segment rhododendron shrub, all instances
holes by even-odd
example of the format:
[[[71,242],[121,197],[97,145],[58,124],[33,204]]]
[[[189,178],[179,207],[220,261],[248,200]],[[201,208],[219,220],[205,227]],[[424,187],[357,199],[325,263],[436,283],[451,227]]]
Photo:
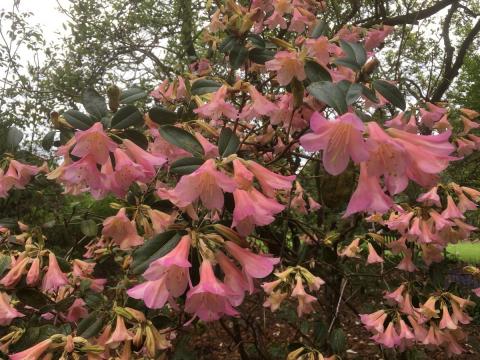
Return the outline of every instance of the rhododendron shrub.
[[[83,111],[67,110],[59,118],[61,138],[55,142],[55,161],[39,166],[25,164],[6,155],[0,171],[0,197],[5,198],[39,180],[62,186],[65,196],[107,201],[113,214],[101,217],[87,210],[80,221],[82,235],[71,249],[58,248],[35,223],[1,228],[2,246],[0,289],[0,350],[13,359],[68,358],[109,359],[156,359],[175,351],[176,339],[200,323],[246,319],[249,302],[272,311],[271,318],[289,308],[316,337],[287,350],[291,359],[342,355],[346,335],[340,318],[345,310],[355,313],[371,340],[384,348],[402,352],[414,348],[440,349],[451,356],[465,351],[466,326],[473,320],[469,312],[475,304],[470,298],[479,294],[480,290],[448,286],[437,277],[448,244],[469,240],[478,229],[469,222],[480,201],[480,191],[441,177],[449,165],[480,149],[478,113],[449,104],[417,103],[403,97],[398,84],[379,76],[377,52],[394,27],[384,26],[367,29],[347,25],[334,34],[320,18],[328,3],[302,0],[256,1],[243,4],[227,1],[217,9],[203,36],[210,50],[208,57],[191,66],[191,71],[168,79],[159,79],[160,84],[148,95],[140,89],[108,90],[110,111],[100,93],[88,88],[83,95]],[[320,329],[312,323],[324,324],[324,340],[318,340]],[[478,276],[478,269],[469,268],[469,273]],[[365,295],[361,302],[350,301]]]

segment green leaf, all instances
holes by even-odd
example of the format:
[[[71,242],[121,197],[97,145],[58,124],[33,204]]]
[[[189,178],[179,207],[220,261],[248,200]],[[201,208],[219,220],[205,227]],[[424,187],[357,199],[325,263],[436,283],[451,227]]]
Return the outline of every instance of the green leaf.
[[[190,133],[180,128],[170,125],[164,125],[159,128],[159,132],[164,139],[170,143],[183,149],[191,153],[192,155],[202,157],[204,154],[204,150],[199,141]]]
[[[85,108],[88,113],[93,116],[98,120],[107,115],[108,111],[106,103],[104,98],[100,95],[93,89],[86,89],[82,95],[82,104]]]
[[[332,81],[331,75],[330,74],[324,67],[316,62],[311,60],[307,60],[305,63],[304,69],[308,79],[312,82],[325,81]]]
[[[231,66],[233,69],[237,69],[241,67],[244,63],[247,58],[248,54],[248,50],[241,44],[237,42],[229,53],[229,62]]]
[[[181,236],[178,232],[174,231],[168,231],[154,237],[154,238],[148,241],[148,242],[136,251],[141,250],[141,252],[136,258],[134,252],[134,260],[131,267],[133,274],[141,274],[146,270],[150,263],[159,258],[165,255],[171,251],[177,245],[179,241]],[[148,253],[144,246],[148,245]],[[173,236],[169,236],[173,233]]]
[[[133,129],[126,129],[122,132],[121,137],[130,140],[140,147],[145,150],[148,148],[148,140],[145,135],[141,132],[137,130]]]
[[[98,312],[92,312],[89,316],[81,320],[78,325],[77,330],[77,334],[82,337],[86,339],[96,336],[100,331],[103,327],[103,319]]]
[[[7,146],[8,148],[13,149],[17,148],[20,143],[22,140],[24,135],[22,131],[15,127],[10,127],[7,134]]]
[[[398,108],[405,110],[406,106],[406,102],[404,96],[396,86],[384,80],[374,80],[373,85],[374,89],[377,91],[387,100],[393,105]]]
[[[224,38],[224,39],[220,44],[218,48],[222,53],[227,53],[229,52],[239,43],[239,39],[231,35],[229,35]]]
[[[356,83],[352,83],[349,87],[346,93],[346,97],[347,105],[350,105],[356,102],[361,96],[363,92],[363,90],[362,85]]]
[[[143,124],[143,117],[142,113],[138,109],[138,108],[132,105],[126,105],[118,110],[112,118],[111,121],[111,127],[115,129],[124,129],[135,125],[139,125]]]
[[[90,128],[95,122],[87,115],[79,111],[75,110],[69,110],[65,112],[62,115],[69,124],[76,129],[82,130],[86,130]]]
[[[265,64],[265,62],[270,60],[273,59],[275,53],[271,50],[260,48],[253,48],[253,49],[249,51],[248,55],[250,60],[255,63],[260,64]]]
[[[15,219],[11,218],[4,218],[0,219],[0,227],[13,228],[17,226],[17,222]]]
[[[96,236],[97,232],[97,225],[94,220],[90,219],[86,219],[88,220],[83,220],[80,224],[80,228],[83,234],[90,237]]]
[[[340,59],[335,59],[334,62],[337,65],[346,67],[351,69],[355,71],[360,71],[361,67],[359,67],[357,63],[353,60],[351,59],[347,59],[344,58]]]
[[[247,37],[247,38],[251,43],[254,47],[259,48],[264,48],[266,47],[266,43],[265,42],[261,36],[257,34],[249,34]]]
[[[326,22],[320,19],[316,22],[315,27],[314,27],[310,37],[315,39],[325,34],[328,29],[327,24]]]
[[[148,94],[143,90],[139,88],[131,88],[121,92],[120,99],[120,103],[123,104],[131,104],[138,100],[145,98]]]
[[[176,174],[183,175],[187,175],[193,172],[199,168],[204,162],[204,160],[200,158],[196,157],[185,157],[187,158],[182,158],[172,163],[170,167],[170,171]]]
[[[346,338],[345,334],[343,330],[339,328],[335,329],[334,329],[330,335],[330,344],[334,353],[339,354],[345,352],[346,348]]]
[[[56,131],[51,131],[45,135],[41,142],[42,148],[48,151],[50,150],[54,143],[54,139],[55,137]]]
[[[330,82],[325,81],[321,81],[310,84],[307,88],[308,92],[318,100],[322,102],[335,109],[338,113],[342,114],[347,112],[347,105],[345,93],[341,89],[340,87]]]
[[[376,103],[380,102],[375,93],[375,91],[373,91],[369,88],[364,85],[362,85],[362,92],[365,97],[369,100],[375,103]]]
[[[50,305],[54,304],[47,296],[37,290],[30,288],[24,288],[17,291],[16,295],[20,301],[24,304],[32,307],[38,309],[45,307],[46,305]]]
[[[191,87],[191,93],[194,95],[201,95],[209,93],[216,92],[221,86],[222,85],[213,80],[207,79],[199,79],[194,82]]]
[[[224,127],[221,131],[218,141],[218,146],[219,152],[222,157],[226,157],[237,152],[240,144],[240,141],[234,132],[230,128]]]
[[[174,124],[178,121],[178,117],[176,113],[174,112],[159,106],[158,106],[151,108],[148,113],[149,116],[151,120],[160,125]]]
[[[356,64],[359,70],[365,63],[367,58],[365,49],[363,45],[359,43],[349,42],[344,41],[340,39],[340,45],[343,51],[346,55],[346,58]]]
[[[11,263],[11,259],[10,256],[8,256],[1,254],[0,257],[0,276],[8,269]]]

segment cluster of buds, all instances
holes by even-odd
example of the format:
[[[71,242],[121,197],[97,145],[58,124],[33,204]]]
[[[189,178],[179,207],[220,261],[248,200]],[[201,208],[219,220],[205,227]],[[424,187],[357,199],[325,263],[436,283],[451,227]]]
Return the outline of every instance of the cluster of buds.
[[[457,296],[448,292],[430,296],[425,302],[420,304],[418,308],[413,306],[411,294],[407,284],[401,284],[396,290],[385,294],[384,298],[394,307],[377,311],[373,313],[360,315],[361,320],[365,327],[374,334],[372,339],[386,347],[391,348],[396,347],[403,351],[407,348],[420,344],[428,346],[441,346],[450,354],[461,354],[464,350],[458,342],[466,338],[460,326],[470,323],[471,319],[466,312],[466,308],[475,304],[471,301]]]
[[[289,297],[294,298],[298,301],[297,312],[299,317],[304,314],[308,314],[314,311],[313,304],[317,301],[316,297],[306,292],[304,285],[305,283],[310,292],[317,292],[324,283],[324,281],[319,277],[315,276],[305,268],[301,266],[296,266],[294,267],[290,267],[280,273],[273,273],[277,279],[271,282],[264,283],[262,286],[268,297],[262,306],[269,307],[272,312],[276,311],[281,305],[283,301]]]

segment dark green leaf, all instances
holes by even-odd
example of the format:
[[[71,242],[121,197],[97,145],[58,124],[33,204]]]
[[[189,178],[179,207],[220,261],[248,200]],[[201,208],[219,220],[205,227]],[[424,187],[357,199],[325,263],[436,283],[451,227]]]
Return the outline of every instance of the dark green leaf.
[[[342,354],[346,349],[346,338],[345,334],[343,330],[339,328],[335,329],[334,329],[330,335],[330,344],[334,353],[338,354]]]
[[[47,305],[53,305],[53,302],[45,295],[37,290],[29,288],[24,288],[17,291],[16,295],[20,301],[24,304],[32,307],[38,309],[45,307]]]
[[[158,106],[151,108],[148,113],[151,120],[160,125],[174,124],[177,122],[178,118],[177,114],[175,112],[171,111],[159,106]]]
[[[334,62],[337,65],[346,67],[351,69],[355,71],[359,71],[361,68],[354,60],[350,59],[343,58],[341,59],[335,59]]]
[[[194,82],[191,87],[191,93],[194,95],[201,95],[214,92],[218,90],[220,88],[221,84],[213,80],[207,79],[199,79]]]
[[[233,69],[237,69],[241,67],[244,63],[247,58],[248,54],[248,51],[242,44],[238,43],[234,45],[234,46],[229,53],[229,62],[231,66]]]
[[[22,131],[15,127],[10,127],[8,131],[7,138],[7,147],[11,149],[15,149],[19,145],[22,140],[24,135]]]
[[[82,104],[88,113],[90,114],[98,120],[107,115],[108,111],[106,103],[104,98],[100,95],[93,89],[86,89],[82,95]]]
[[[76,129],[82,130],[86,130],[88,129],[95,123],[90,117],[83,113],[79,111],[75,110],[69,110],[65,112],[62,115],[69,124]]]
[[[265,48],[266,44],[262,37],[260,35],[256,34],[249,34],[247,37],[250,41],[254,47],[259,48]]]
[[[127,129],[122,132],[121,137],[130,140],[140,147],[145,150],[148,148],[148,140],[145,135],[141,132],[137,130],[133,129]]]
[[[189,152],[195,156],[200,156],[200,157],[204,155],[204,150],[199,141],[190,133],[180,128],[170,125],[164,125],[159,128],[160,133],[163,138],[170,143],[183,149]]]
[[[196,157],[189,157],[185,158],[182,158],[172,163],[170,167],[170,171],[176,174],[183,175],[187,175],[193,172],[199,168],[204,162],[204,160],[200,158]]]
[[[231,35],[227,35],[229,36],[226,36],[219,46],[218,50],[219,49],[222,53],[227,53],[231,51],[239,42],[239,39]]]
[[[373,91],[369,88],[364,85],[362,85],[362,92],[365,97],[369,100],[375,103],[376,103],[380,102],[375,93],[375,91]]]
[[[88,220],[84,220],[80,223],[80,227],[82,232],[85,236],[89,236],[91,237],[96,236],[97,232],[97,225],[94,220],[90,219],[86,219]]]
[[[149,94],[143,90],[139,88],[131,88],[121,92],[120,99],[120,103],[125,104],[131,104],[140,99],[144,98]]]
[[[310,37],[315,39],[325,34],[328,29],[326,22],[320,19],[316,21],[315,27],[314,27]]]
[[[406,105],[405,98],[398,88],[394,85],[384,80],[374,80],[373,84],[374,89],[377,91],[387,100],[393,105],[405,111]]]
[[[218,146],[219,152],[222,157],[226,157],[237,152],[240,144],[240,141],[234,132],[230,128],[224,127],[221,131],[218,141]]]
[[[57,131],[50,131],[50,132],[46,134],[44,138],[42,140],[41,144],[44,150],[49,151],[53,145],[56,132]]]
[[[347,105],[350,105],[356,102],[361,96],[363,92],[363,90],[362,85],[356,83],[352,83],[354,84],[351,84],[346,94],[346,97]]]
[[[141,112],[135,106],[131,105],[126,105],[118,110],[112,118],[111,121],[111,127],[115,129],[124,129],[135,125],[139,125],[143,124],[143,116]]]
[[[326,81],[332,81],[332,79],[330,73],[321,65],[314,61],[308,60],[305,63],[305,72],[307,76],[307,77],[311,82]]]
[[[15,219],[11,218],[4,218],[0,219],[0,227],[13,228],[17,226],[17,222]]]
[[[363,45],[359,43],[349,42],[345,42],[347,41],[340,40],[340,45],[345,54],[347,59],[352,61],[356,63],[359,68],[361,68],[365,63],[367,59],[367,57],[365,49]]]
[[[0,276],[8,269],[11,263],[11,259],[10,256],[8,256],[1,254],[0,257]]]
[[[275,52],[271,50],[260,48],[253,48],[253,49],[249,51],[248,55],[250,60],[255,63],[260,64],[265,64],[265,62],[270,60],[273,59]]]
[[[321,81],[310,84],[307,88],[308,92],[318,100],[322,102],[335,109],[338,113],[342,114],[348,111],[347,106],[345,93],[339,87],[332,83],[324,81]]]
[[[92,312],[89,316],[81,320],[78,325],[77,330],[77,335],[87,339],[96,336],[100,331],[103,327],[103,319],[98,312]]]

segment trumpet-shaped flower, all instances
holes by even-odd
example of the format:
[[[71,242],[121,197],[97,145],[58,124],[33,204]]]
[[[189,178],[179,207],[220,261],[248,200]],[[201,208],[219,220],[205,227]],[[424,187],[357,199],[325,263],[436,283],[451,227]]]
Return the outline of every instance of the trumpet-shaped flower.
[[[331,121],[328,120],[319,113],[315,111],[310,120],[310,126],[313,132],[302,136],[300,140],[301,145],[308,151],[314,151],[323,150],[322,161],[327,172],[333,175],[337,175],[343,172],[346,168],[350,158],[357,163],[367,160],[369,157],[367,146],[361,134],[365,129],[364,125],[360,119],[353,113],[347,113]]]
[[[16,310],[15,308],[10,305],[10,298],[6,293],[0,292],[0,326],[9,326],[13,319],[20,317],[24,317],[25,315]]]
[[[86,131],[76,130],[75,137],[76,142],[71,152],[75,156],[83,158],[88,155],[92,156],[94,160],[97,164],[103,164],[109,159],[109,153],[114,151],[118,146],[114,141],[110,139],[103,129],[103,125],[99,122],[97,122]]]
[[[306,80],[306,76],[304,68],[304,61],[300,58],[299,54],[295,52],[285,51],[281,51],[276,53],[275,58],[265,63],[266,69],[270,71],[276,71],[277,75],[277,80],[280,85],[285,86],[287,85],[295,78],[300,81]]]
[[[49,260],[48,269],[43,279],[42,284],[42,290],[45,292],[56,291],[61,287],[68,284],[68,279],[66,275],[62,271],[59,266],[55,255],[51,252],[49,252]]]
[[[224,245],[229,253],[241,264],[245,273],[253,278],[263,278],[269,275],[273,270],[274,265],[278,264],[280,260],[279,258],[275,258],[264,255],[255,254],[248,249],[243,248],[231,241],[227,241]]]
[[[102,235],[105,237],[111,238],[114,243],[118,245],[122,250],[129,249],[136,246],[142,245],[144,241],[142,237],[138,235],[136,227],[134,221],[130,221],[126,214],[126,208],[121,208],[115,216],[108,217],[104,220],[103,225]]]

